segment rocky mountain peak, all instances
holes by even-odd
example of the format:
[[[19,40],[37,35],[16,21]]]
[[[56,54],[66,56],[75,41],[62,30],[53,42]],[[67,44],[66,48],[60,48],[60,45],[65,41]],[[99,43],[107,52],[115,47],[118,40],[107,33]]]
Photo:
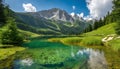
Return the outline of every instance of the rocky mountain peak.
[[[75,20],[64,10],[63,10],[56,8],[51,8],[53,9],[45,10],[37,12],[37,16],[38,15],[41,17],[43,17],[47,19],[51,19],[64,21],[73,22]]]

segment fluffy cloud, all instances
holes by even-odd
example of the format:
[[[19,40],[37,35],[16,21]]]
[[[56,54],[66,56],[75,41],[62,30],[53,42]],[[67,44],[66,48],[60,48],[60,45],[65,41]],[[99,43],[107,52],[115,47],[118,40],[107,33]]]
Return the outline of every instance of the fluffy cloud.
[[[83,18],[84,17],[84,13],[77,14],[78,17],[82,17]]]
[[[72,6],[72,9],[75,10],[77,8],[74,6]]]
[[[95,19],[99,19],[103,17],[110,11],[112,11],[113,2],[112,4],[112,1],[114,0],[86,0],[88,9],[89,9],[90,13],[90,17],[94,18]]]
[[[23,2],[23,5],[24,11],[29,12],[36,12],[37,11],[35,6],[34,6],[30,3],[24,4]]]

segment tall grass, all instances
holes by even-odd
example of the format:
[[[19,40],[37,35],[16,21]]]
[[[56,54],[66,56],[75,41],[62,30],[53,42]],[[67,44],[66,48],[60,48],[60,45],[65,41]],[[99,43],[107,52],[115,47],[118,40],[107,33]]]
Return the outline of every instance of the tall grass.
[[[82,38],[80,37],[72,37],[70,38],[71,37],[62,39],[62,43],[66,44],[75,45],[80,45],[80,43],[82,40]]]
[[[112,49],[116,51],[120,50],[120,39],[115,39],[113,40],[108,43],[111,47]]]
[[[82,46],[80,45],[89,46],[102,46],[103,45],[102,40],[101,42],[102,37],[94,36],[89,36],[85,37],[74,37],[60,38],[55,38],[49,39],[49,41],[56,42],[60,42],[64,44],[75,45],[77,45]]]
[[[89,46],[102,46],[103,44],[101,40],[101,37],[95,36],[87,36],[89,37],[84,37],[80,44],[82,45]]]
[[[0,60],[5,59],[14,54],[18,51],[22,51],[26,49],[22,47],[13,47],[11,48],[0,48]]]
[[[56,42],[60,42],[64,44],[73,45],[80,45],[80,43],[82,39],[82,37],[68,37],[64,38],[52,38],[47,40],[49,41]]]

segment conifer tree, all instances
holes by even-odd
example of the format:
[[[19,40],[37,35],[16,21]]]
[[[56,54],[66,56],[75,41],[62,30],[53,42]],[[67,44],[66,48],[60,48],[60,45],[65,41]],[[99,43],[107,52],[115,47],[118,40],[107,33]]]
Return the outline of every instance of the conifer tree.
[[[17,29],[17,27],[15,23],[15,20],[11,17],[9,17],[7,21],[7,29],[6,30],[2,32],[2,39],[1,37],[2,41],[2,44],[6,44],[17,45],[21,44],[23,41],[22,35],[21,37]]]
[[[114,11],[113,9],[112,14],[116,23],[117,23],[116,28],[115,26],[116,33],[120,35],[120,0],[115,0],[113,1],[114,5],[114,9],[113,7]]]
[[[19,45],[23,42],[23,38],[22,37],[18,31],[16,24],[15,19],[11,17],[9,11],[10,11],[9,6],[4,6],[4,4],[2,4],[2,0],[0,0],[0,25],[3,26],[3,24],[5,28],[6,29],[2,30],[1,39],[1,43],[4,44],[15,45]]]
[[[4,5],[2,0],[0,0],[0,27],[4,25],[5,23],[6,25],[6,20],[4,10]]]

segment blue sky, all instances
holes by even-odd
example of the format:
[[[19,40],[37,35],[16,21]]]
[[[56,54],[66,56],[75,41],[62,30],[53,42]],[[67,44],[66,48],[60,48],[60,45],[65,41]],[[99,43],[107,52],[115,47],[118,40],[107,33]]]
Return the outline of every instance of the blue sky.
[[[30,3],[35,7],[37,11],[45,10],[53,8],[58,8],[63,9],[67,11],[69,13],[75,12],[76,14],[79,13],[84,13],[85,17],[87,15],[89,15],[89,11],[87,7],[86,2],[85,0],[5,0],[5,1],[10,7],[13,11],[20,12],[24,12],[24,9],[22,5],[23,5],[23,2],[25,4]],[[72,6],[75,6],[75,9],[73,10]]]
[[[85,19],[91,20],[92,19],[96,19],[100,20],[98,19],[102,18],[107,15],[108,12],[112,11],[113,4],[112,1],[114,0],[5,0],[5,1],[10,7],[13,11],[18,12],[34,12],[43,10],[47,10],[53,8],[59,8],[65,10],[70,14],[74,16],[74,13],[78,14],[78,16],[83,17]]]

